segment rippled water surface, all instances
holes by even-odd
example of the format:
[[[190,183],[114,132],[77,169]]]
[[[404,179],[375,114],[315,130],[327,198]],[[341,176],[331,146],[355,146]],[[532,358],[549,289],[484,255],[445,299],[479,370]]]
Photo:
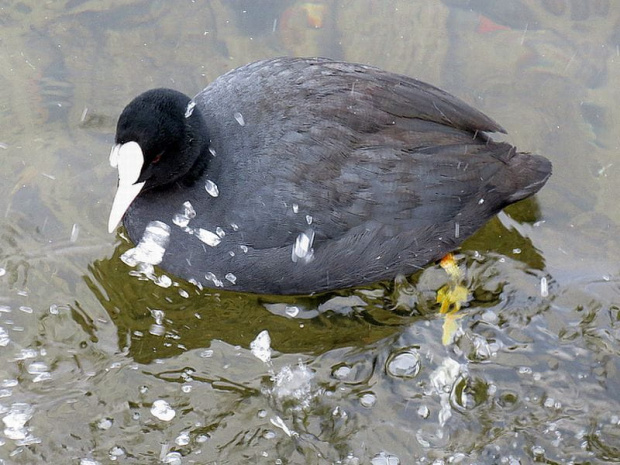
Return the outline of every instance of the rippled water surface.
[[[501,2],[481,0],[409,1],[146,1],[69,0],[49,2],[0,0],[0,190],[0,444],[0,464],[60,463],[285,464],[437,464],[620,463],[620,262],[619,258],[620,184],[620,4],[611,0],[529,0]],[[442,268],[432,266],[405,280],[314,297],[286,298],[203,291],[172,276],[156,281],[139,279],[119,257],[133,246],[122,236],[105,232],[117,175],[107,164],[117,116],[129,100],[147,88],[167,85],[192,95],[229,69],[253,60],[280,55],[319,55],[376,65],[437,84],[489,114],[509,131],[505,139],[524,150],[544,154],[554,162],[554,175],[539,196],[508,208],[464,244],[458,255],[470,296],[458,315],[440,315],[436,292],[449,280]]]

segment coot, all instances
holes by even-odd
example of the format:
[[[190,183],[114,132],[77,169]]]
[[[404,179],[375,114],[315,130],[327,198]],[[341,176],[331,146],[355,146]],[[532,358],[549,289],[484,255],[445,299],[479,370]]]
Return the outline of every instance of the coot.
[[[152,89],[136,97],[120,115],[110,161],[119,170],[119,183],[108,226],[111,233],[122,219],[131,240],[138,245],[136,262],[144,255],[170,273],[208,287],[269,294],[309,294],[370,283],[412,273],[453,250],[505,206],[535,194],[551,175],[551,162],[540,156],[516,152],[515,147],[490,140],[485,132],[505,132],[497,123],[458,99],[429,84],[372,67],[324,59],[278,58],[247,64],[220,77],[193,98],[169,89]]]

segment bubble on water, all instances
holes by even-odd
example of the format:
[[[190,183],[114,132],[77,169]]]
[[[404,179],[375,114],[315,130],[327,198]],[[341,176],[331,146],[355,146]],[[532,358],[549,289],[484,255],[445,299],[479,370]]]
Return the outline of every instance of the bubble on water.
[[[205,434],[200,434],[196,436],[196,442],[201,444],[207,442],[210,438],[210,436]]]
[[[417,410],[417,413],[421,418],[425,419],[429,417],[430,413],[430,412],[429,408],[425,405],[421,405]]]
[[[407,349],[406,350],[402,350],[390,356],[386,365],[387,373],[396,378],[414,378],[419,373],[421,366],[421,359],[416,349]]]
[[[190,100],[188,104],[187,105],[186,110],[184,116],[185,118],[189,118],[193,113],[196,103],[194,100]]]
[[[377,400],[376,396],[372,393],[364,393],[360,398],[360,403],[363,407],[370,408],[374,406]]]
[[[161,461],[165,464],[176,465],[181,465],[182,463],[182,455],[178,452],[169,452],[163,457]]]
[[[113,425],[113,419],[107,418],[102,418],[104,419],[100,419],[97,423],[97,428],[104,431],[110,429]]]
[[[263,438],[264,438],[268,440],[273,439],[276,437],[276,433],[274,431],[270,430],[266,430],[263,434]]]
[[[160,221],[151,221],[145,229],[144,233],[137,246],[127,251],[121,255],[121,260],[130,267],[134,267],[140,264],[157,265],[161,263],[169,241],[170,235],[170,227],[166,224]]]
[[[194,229],[194,234],[203,242],[209,246],[214,247],[220,244],[221,240],[220,236],[212,232],[202,228]]]
[[[383,451],[375,455],[371,460],[371,465],[400,465],[400,459],[396,456]]]
[[[287,305],[285,309],[285,314],[290,317],[293,318],[297,316],[300,312],[300,311],[299,307],[295,306],[289,306]]]
[[[183,446],[188,445],[190,441],[190,437],[189,432],[185,431],[179,434],[175,440],[175,444],[179,446]]]
[[[173,283],[171,278],[166,275],[162,275],[158,277],[156,277],[153,281],[154,283],[160,287],[164,288],[168,288],[171,287]]]
[[[236,276],[232,273],[227,273],[224,278],[233,284],[235,284],[237,280]]]
[[[206,349],[202,351],[201,351],[199,355],[203,358],[210,358],[214,355],[214,351],[211,349]]]
[[[254,356],[265,363],[271,361],[271,339],[269,334],[267,330],[263,330],[265,331],[260,332],[256,338],[250,344],[251,351]]]
[[[245,126],[245,123],[244,118],[242,114],[238,112],[235,112],[233,116],[240,126]]]
[[[189,294],[186,290],[182,289],[179,289],[178,292],[181,297],[185,298],[189,298]]]
[[[150,411],[152,415],[161,420],[166,422],[170,421],[175,417],[176,413],[166,401],[161,399],[154,401]]]
[[[347,378],[351,372],[352,368],[346,365],[342,365],[335,368],[332,372],[332,376],[336,378],[336,379],[343,380]]]
[[[114,446],[109,452],[110,460],[115,461],[126,454],[123,448],[119,446]]]
[[[499,322],[499,318],[495,312],[491,310],[487,310],[481,315],[481,319],[487,323],[492,324],[496,324]]]
[[[314,251],[312,247],[314,239],[314,232],[312,229],[308,229],[306,232],[300,233],[297,237],[292,249],[292,261],[296,263],[299,261],[306,263],[310,262],[313,257]]]

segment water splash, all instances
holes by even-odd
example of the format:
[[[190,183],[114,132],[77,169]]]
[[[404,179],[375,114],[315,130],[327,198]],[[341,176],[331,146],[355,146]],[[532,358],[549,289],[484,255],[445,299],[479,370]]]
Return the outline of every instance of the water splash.
[[[163,259],[170,236],[170,227],[166,224],[160,221],[151,221],[145,229],[144,233],[137,246],[127,251],[121,256],[121,260],[129,266],[134,267],[139,264],[158,265]]]
[[[250,344],[250,348],[253,355],[260,360],[265,363],[271,362],[271,339],[269,334],[266,329],[258,334],[256,338]]]
[[[161,399],[154,401],[150,411],[152,415],[160,420],[168,422],[172,420],[176,415],[176,413],[166,401]]]

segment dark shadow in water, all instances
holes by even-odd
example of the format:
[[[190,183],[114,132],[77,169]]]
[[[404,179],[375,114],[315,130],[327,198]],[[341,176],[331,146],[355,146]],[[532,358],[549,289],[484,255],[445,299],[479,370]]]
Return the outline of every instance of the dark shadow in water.
[[[110,258],[96,261],[89,267],[91,274],[84,277],[87,285],[97,297],[116,325],[122,351],[126,350],[139,364],[175,356],[187,350],[209,347],[214,339],[247,348],[261,331],[268,330],[272,340],[272,347],[283,353],[298,353],[317,354],[343,347],[364,347],[389,337],[397,337],[402,330],[417,321],[436,317],[435,291],[448,280],[446,275],[436,266],[431,266],[401,283],[385,282],[370,286],[312,296],[287,297],[254,295],[206,289],[201,291],[191,284],[178,279],[178,285],[163,289],[152,282],[128,275],[131,270],[120,260],[120,255],[133,245],[124,241]],[[496,217],[463,245],[463,253],[472,255],[474,250],[488,256],[486,260],[495,260],[507,255],[533,269],[543,269],[544,261],[529,239],[523,236],[515,229],[507,228]],[[523,221],[535,221],[537,208],[534,200],[527,200],[511,207],[509,213]],[[419,283],[422,273],[434,273],[441,282],[431,279],[438,288],[421,288]],[[405,308],[400,304],[403,290],[413,296]],[[293,307],[301,309],[297,317],[286,316],[284,309]],[[163,311],[163,316],[155,327],[158,311]],[[477,306],[474,300],[468,303],[471,308]],[[517,248],[521,250],[516,257],[513,252]],[[183,297],[179,292],[187,293],[190,297]]]

